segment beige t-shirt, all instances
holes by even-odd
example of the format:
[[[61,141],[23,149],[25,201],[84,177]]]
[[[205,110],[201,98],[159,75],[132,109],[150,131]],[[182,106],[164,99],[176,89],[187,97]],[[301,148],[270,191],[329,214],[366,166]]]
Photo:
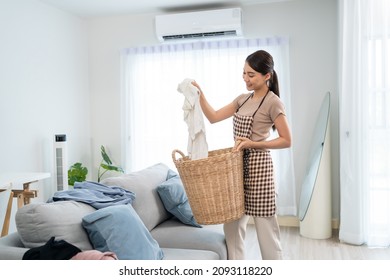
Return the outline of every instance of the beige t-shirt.
[[[270,131],[273,125],[276,118],[281,114],[285,115],[285,110],[284,105],[278,96],[271,91],[270,91],[265,98],[265,99],[259,110],[255,114],[253,123],[251,140],[256,142],[266,140],[270,135]],[[254,100],[250,97],[246,102],[244,101],[253,93],[248,93],[246,94],[242,94],[235,98],[233,102],[236,104],[236,109],[238,109],[241,104],[246,103],[236,112],[240,115],[248,116],[252,116],[258,107],[262,99],[258,100]]]

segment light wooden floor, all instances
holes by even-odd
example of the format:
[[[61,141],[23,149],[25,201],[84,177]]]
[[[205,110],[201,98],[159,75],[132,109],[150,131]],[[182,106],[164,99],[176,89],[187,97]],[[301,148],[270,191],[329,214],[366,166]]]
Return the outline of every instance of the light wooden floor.
[[[331,239],[319,240],[302,237],[299,232],[299,228],[295,227],[281,227],[281,237],[284,259],[287,260],[390,260],[390,248],[369,248],[366,246],[358,246],[342,243],[338,239],[336,230]],[[254,226],[253,224],[248,224],[246,239],[246,252],[248,260],[254,260],[261,259],[261,256]]]

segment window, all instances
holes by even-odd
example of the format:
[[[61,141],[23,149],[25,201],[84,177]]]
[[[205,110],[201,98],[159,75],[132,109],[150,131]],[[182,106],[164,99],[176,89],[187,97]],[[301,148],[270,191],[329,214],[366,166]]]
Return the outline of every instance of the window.
[[[342,45],[340,107],[340,193],[340,240],[354,244],[366,244],[370,246],[390,246],[390,151],[388,143],[390,142],[390,15],[390,3],[386,0],[342,0],[340,4],[342,33],[341,38]]]
[[[377,230],[375,234],[371,235],[369,242],[377,243],[380,240],[390,240],[388,228],[390,219],[390,151],[387,146],[390,141],[390,83],[389,79],[390,63],[390,41],[389,37],[382,37],[369,39],[367,51],[368,63],[369,120],[369,144],[370,148],[369,161],[369,173],[368,202],[369,216],[368,220],[371,231]]]

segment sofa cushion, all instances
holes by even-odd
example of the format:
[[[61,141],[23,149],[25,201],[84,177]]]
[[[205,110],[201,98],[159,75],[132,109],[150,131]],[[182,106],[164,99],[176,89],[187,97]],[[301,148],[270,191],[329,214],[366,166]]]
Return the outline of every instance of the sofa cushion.
[[[162,202],[157,192],[157,188],[162,182],[166,181],[169,168],[165,164],[159,163],[138,171],[116,177],[105,178],[101,183],[111,186],[120,186],[135,193],[136,197],[132,205],[149,231],[172,216],[169,212],[166,211]]]
[[[225,237],[222,224],[214,225],[205,225],[201,228],[185,226],[179,221],[174,218],[164,222],[151,231],[151,235],[159,244],[161,248],[193,249],[196,250],[205,250],[212,251],[219,255],[219,259],[227,260],[227,249],[225,241]]]
[[[179,219],[182,223],[193,226],[198,227],[202,227],[196,221],[189,203],[184,187],[180,178],[178,175],[170,177],[167,181],[160,184],[157,189],[159,195],[167,211],[169,212]]]
[[[8,235],[5,236],[0,238],[0,260],[22,260],[23,256],[23,255],[30,249],[25,247],[21,240],[19,235],[17,232],[13,232]]]
[[[83,216],[96,211],[96,209],[84,203],[72,201],[58,201],[60,202],[44,203],[34,203],[26,205],[19,209],[16,214],[15,217],[16,226],[21,239],[25,247],[32,248],[42,246],[54,236],[57,240],[64,240],[82,250],[88,250],[93,249],[89,241],[88,236],[81,224]]]
[[[164,253],[164,260],[220,260],[220,256],[216,253],[212,251],[208,250],[191,249],[169,248],[162,248],[162,249]]]
[[[88,233],[89,237],[94,248],[99,251],[104,252],[110,251],[115,253],[119,260],[158,260],[163,258],[163,252],[156,241],[153,238],[131,205],[118,205],[104,208],[87,215],[83,219],[82,224]]]

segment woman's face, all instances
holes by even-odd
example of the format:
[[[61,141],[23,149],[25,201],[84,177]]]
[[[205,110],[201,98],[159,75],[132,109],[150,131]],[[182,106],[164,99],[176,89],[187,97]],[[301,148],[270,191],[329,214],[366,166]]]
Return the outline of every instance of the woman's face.
[[[265,75],[264,75],[258,72],[251,68],[247,62],[246,62],[244,66],[243,73],[243,79],[246,85],[247,89],[247,90],[251,91],[253,90],[255,91],[260,89],[267,85],[267,83],[266,83],[270,76],[269,72]]]

